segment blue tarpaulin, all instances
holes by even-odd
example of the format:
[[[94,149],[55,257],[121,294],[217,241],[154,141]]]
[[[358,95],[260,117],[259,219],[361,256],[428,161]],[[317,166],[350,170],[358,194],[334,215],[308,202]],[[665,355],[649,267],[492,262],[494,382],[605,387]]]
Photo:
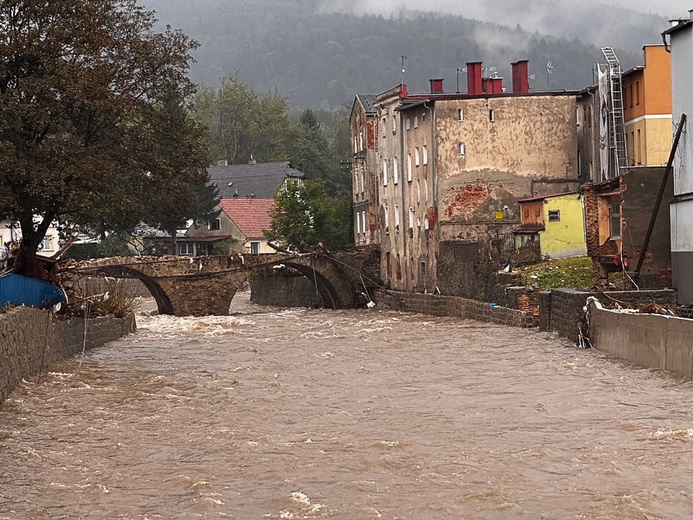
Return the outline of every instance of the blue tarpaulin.
[[[47,282],[10,273],[8,274],[0,275],[0,307],[4,306],[8,304],[15,305],[21,305],[42,308],[51,307],[56,304],[65,301],[65,297],[62,291]]]

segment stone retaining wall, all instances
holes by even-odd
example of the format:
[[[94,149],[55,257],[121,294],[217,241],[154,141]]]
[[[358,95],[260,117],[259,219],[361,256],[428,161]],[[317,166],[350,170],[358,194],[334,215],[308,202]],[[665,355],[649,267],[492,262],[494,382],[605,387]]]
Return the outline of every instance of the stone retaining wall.
[[[48,311],[25,307],[16,307],[0,315],[0,404],[4,401],[10,393],[22,380],[38,375],[40,371],[54,362],[79,353],[83,350],[85,320],[80,318],[67,321],[52,320]],[[86,349],[96,348],[136,330],[135,316],[124,319],[105,317],[87,320]]]
[[[312,308],[321,306],[322,302],[320,295],[316,294],[314,282],[303,276],[283,276],[277,274],[269,276],[254,276],[249,279],[249,283],[251,290],[251,302],[261,305],[266,305],[282,307],[307,307]]]
[[[438,316],[449,316],[524,328],[537,326],[532,312],[491,305],[490,303],[453,296],[386,291],[378,290],[375,294],[375,302],[393,310],[413,312]]]

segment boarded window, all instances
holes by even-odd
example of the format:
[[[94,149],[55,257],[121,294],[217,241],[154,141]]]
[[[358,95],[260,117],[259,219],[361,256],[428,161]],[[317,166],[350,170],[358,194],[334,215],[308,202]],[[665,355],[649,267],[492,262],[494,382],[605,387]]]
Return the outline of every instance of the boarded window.
[[[549,210],[548,213],[548,218],[549,222],[556,222],[560,221],[560,210]]]

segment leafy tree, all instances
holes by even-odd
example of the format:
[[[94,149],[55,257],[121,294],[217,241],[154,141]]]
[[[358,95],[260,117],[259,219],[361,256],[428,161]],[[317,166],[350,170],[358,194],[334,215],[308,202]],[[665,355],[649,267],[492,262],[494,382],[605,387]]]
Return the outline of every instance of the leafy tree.
[[[342,249],[348,242],[349,234],[340,218],[342,216],[334,199],[327,195],[321,182],[314,180],[306,180],[299,183],[286,183],[275,196],[275,203],[270,211],[271,221],[271,229],[265,231],[265,235],[269,240],[277,242],[287,248],[300,251],[313,250],[321,244],[326,247],[333,250]],[[350,199],[347,203],[350,209]]]
[[[196,118],[209,128],[213,156],[214,160],[225,160],[230,164],[247,163],[252,159],[258,162],[282,161],[286,155],[286,148],[289,138],[289,124],[286,113],[287,109],[287,98],[280,96],[277,92],[260,95],[254,91],[237,74],[232,77],[222,78],[221,85],[217,88],[202,86],[195,99],[194,110]]]
[[[23,234],[19,264],[26,274],[38,274],[36,251],[51,223],[100,231],[132,229],[139,221],[155,221],[153,202],[171,201],[165,196],[189,198],[194,185],[204,184],[208,157],[201,138],[205,135],[199,126],[169,107],[182,104],[195,90],[186,76],[194,42],[181,32],[168,28],[162,33],[154,32],[155,15],[138,6],[135,0],[63,0],[54,3],[43,0],[1,0],[0,5],[0,143],[0,217],[18,221]]]

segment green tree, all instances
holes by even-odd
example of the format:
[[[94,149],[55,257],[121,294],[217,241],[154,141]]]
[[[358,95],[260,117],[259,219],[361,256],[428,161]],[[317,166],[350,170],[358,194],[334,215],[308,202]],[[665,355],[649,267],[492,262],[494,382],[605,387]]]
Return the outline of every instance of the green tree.
[[[349,241],[349,236],[341,219],[340,204],[326,193],[322,182],[314,180],[306,180],[299,183],[286,183],[275,196],[275,203],[270,211],[271,221],[270,229],[265,231],[265,235],[269,240],[274,241],[289,249],[301,251],[313,250],[321,244],[329,249],[335,250],[343,248]],[[349,209],[352,204],[348,201]]]
[[[20,264],[26,274],[37,274],[36,252],[49,225],[74,226],[96,230],[131,230],[138,222],[154,220],[153,201],[167,193],[174,197],[205,182],[206,151],[201,146],[202,128],[168,109],[166,105],[183,103],[195,90],[186,75],[195,43],[181,32],[168,28],[162,33],[154,32],[155,15],[138,6],[135,0],[63,0],[54,3],[43,0],[4,0],[0,1],[0,159],[0,217],[19,221],[22,233]]]
[[[194,107],[195,117],[208,127],[213,157],[215,161],[224,160],[231,164],[247,163],[251,161],[265,162],[285,160],[290,136],[290,127],[287,115],[288,100],[276,92],[260,95],[254,91],[237,75],[223,78],[218,88],[202,86],[195,98]]]

